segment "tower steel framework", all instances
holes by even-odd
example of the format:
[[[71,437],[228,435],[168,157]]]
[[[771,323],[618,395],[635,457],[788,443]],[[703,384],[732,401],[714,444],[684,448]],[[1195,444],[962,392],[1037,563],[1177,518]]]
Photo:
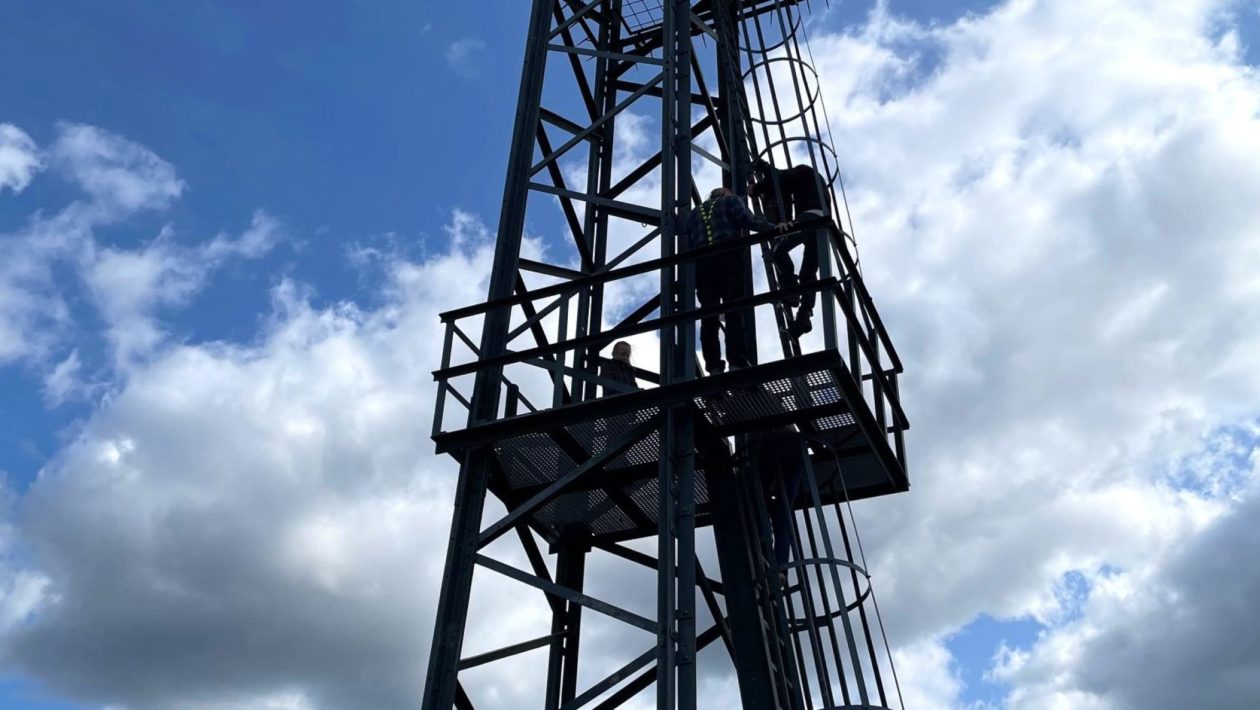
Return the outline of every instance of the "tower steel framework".
[[[423,701],[424,709],[474,708],[479,690],[459,675],[495,662],[536,660],[544,708],[614,707],[654,691],[657,708],[697,708],[697,653],[719,642],[733,663],[743,708],[893,708],[900,695],[852,514],[851,501],[908,490],[903,432],[909,427],[897,395],[900,361],[861,278],[816,74],[810,65],[804,27],[808,6],[800,0],[533,0],[487,302],[442,313],[445,331],[433,430],[436,446],[461,464]],[[701,198],[697,177],[745,194],[755,159],[813,167],[825,180],[835,214],[794,223],[819,249],[818,279],[781,287],[768,257],[777,234],[759,233],[691,251],[681,246],[686,215]],[[550,613],[550,633],[484,653],[464,654],[475,569],[534,587]],[[803,490],[793,501],[792,561],[780,567],[773,560],[767,495],[746,445],[749,434],[790,427],[805,470]],[[778,340],[748,336],[754,365],[709,377],[697,372],[694,335],[700,318],[743,315]],[[655,613],[640,613],[585,593],[587,562],[595,554],[656,574]],[[642,652],[615,668],[582,665],[582,615],[591,611],[644,631]],[[696,307],[695,262],[719,252],[743,254],[745,297],[716,306]],[[660,346],[656,370],[635,368],[646,389],[636,391],[600,375],[608,346],[625,337]],[[820,330],[799,340],[787,329],[792,299],[808,292],[821,299]],[[563,243],[540,248],[524,232],[553,219],[563,225]],[[509,535],[521,544],[508,561],[487,549]],[[499,500],[506,512],[485,526],[487,494]],[[643,153],[643,126],[660,128],[657,149]],[[696,530],[712,525],[712,547],[698,551]],[[753,276],[754,253],[762,258],[765,280]],[[705,558],[717,557],[718,577],[705,572]]]

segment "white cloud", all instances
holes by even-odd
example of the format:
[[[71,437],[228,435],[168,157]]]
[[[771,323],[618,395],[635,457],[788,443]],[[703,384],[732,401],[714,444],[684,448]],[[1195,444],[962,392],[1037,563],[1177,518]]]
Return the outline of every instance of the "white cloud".
[[[1176,489],[1169,470],[1227,426],[1251,419],[1260,409],[1260,380],[1250,363],[1260,358],[1257,238],[1260,173],[1249,156],[1258,151],[1260,87],[1254,71],[1240,64],[1235,44],[1212,39],[1226,2],[1061,3],[1021,1],[947,25],[924,27],[877,12],[852,34],[814,38],[813,47],[846,170],[866,277],[908,368],[902,395],[914,425],[910,438],[913,489],[909,495],[859,507],[893,642],[912,646],[960,627],[978,614],[1056,622],[1064,616],[1055,587],[1067,572],[1119,568],[1156,580],[1181,540],[1201,535],[1232,509],[1237,476],[1221,472],[1201,479],[1229,485]],[[1085,656],[1062,659],[1059,707],[1127,707],[1117,687],[1103,695],[1071,682],[1088,676]],[[1085,609],[1087,624],[1109,626],[1109,613],[1094,605]],[[1203,698],[1218,690],[1198,686]]]
[[[48,217],[41,212],[32,215],[23,229],[0,236],[0,365],[13,360],[48,364],[58,346],[70,336],[75,320],[71,305],[79,285],[53,276],[58,269],[66,268],[79,276],[103,319],[117,364],[124,365],[162,342],[167,334],[155,316],[158,309],[182,304],[203,286],[208,275],[231,259],[256,259],[266,254],[280,241],[281,229],[277,219],[259,210],[238,238],[222,233],[195,247],[180,245],[169,225],[153,240],[139,247],[115,246],[97,239],[97,231],[104,225],[123,225],[138,212],[164,210],[185,188],[172,166],[143,146],[94,126],[60,123],[50,160],[68,180],[85,191],[87,199],[73,201]],[[67,383],[52,370],[56,387]],[[61,399],[50,389],[51,401]]]
[[[1013,684],[1012,706],[1081,708],[1176,707],[1254,700],[1256,622],[1239,601],[1255,598],[1252,470],[1227,474],[1213,456],[1186,485],[1169,470],[1260,409],[1260,280],[1257,80],[1229,39],[1213,40],[1224,2],[1055,3],[1023,0],[947,25],[924,27],[876,14],[854,33],[813,40],[846,168],[867,278],[907,365],[902,394],[915,426],[910,438],[913,492],[856,506],[909,707],[958,707],[966,693],[940,640],[982,612],[1000,618],[1033,616],[1052,628],[1032,649],[1007,649],[990,676]],[[483,299],[491,235],[474,216],[458,213],[447,228],[452,248],[422,261],[389,265],[381,308],[312,307],[292,283],[277,287],[271,324],[252,346],[188,343],[155,352],[87,423],[23,500],[22,535],[47,581],[36,606],[2,641],[4,662],[71,695],[138,708],[289,701],[317,707],[403,707],[417,698],[450,510],[452,468],[425,445],[437,353],[436,312]],[[187,296],[187,280],[158,242],[114,264],[146,287],[110,290],[116,314],[140,313]],[[531,608],[473,618],[477,650],[530,636],[544,618]],[[490,704],[510,708],[531,679],[516,672],[481,677]],[[112,205],[160,204],[164,191],[103,187],[93,193]],[[476,604],[516,609],[521,589],[479,579]],[[1060,580],[1075,570],[1094,585],[1077,618]],[[1197,682],[1173,689],[1142,671],[1190,667]],[[594,649],[611,659],[628,645],[619,635],[592,635]],[[711,698],[732,697],[730,679],[706,676]],[[244,255],[255,240],[241,238],[207,251]],[[50,238],[30,242],[52,252],[62,243]]]
[[[197,255],[204,263],[217,264],[228,258],[237,257],[247,259],[256,259],[265,255],[278,245],[281,239],[281,225],[276,218],[262,211],[255,211],[249,226],[240,236],[235,238],[223,233],[218,234],[209,242],[199,246]]]
[[[59,124],[59,135],[51,150],[51,161],[90,195],[92,205],[100,212],[99,218],[124,217],[136,211],[164,208],[181,195],[186,185],[176,175],[173,166],[143,146],[92,126],[77,124]]]
[[[462,38],[450,43],[446,53],[446,59],[449,67],[458,74],[466,78],[471,78],[478,75],[487,47],[486,43],[482,40],[474,38]]]
[[[204,286],[210,274],[227,260],[234,258],[250,259],[264,256],[279,242],[281,229],[277,219],[258,211],[246,230],[237,238],[221,233],[206,243],[190,248],[176,244],[172,230],[164,230],[155,240],[138,249],[97,248],[82,267],[84,280],[107,326],[107,336],[115,352],[116,364],[125,366],[137,357],[148,354],[166,338],[166,332],[154,315],[159,308],[181,305]]]
[[[1196,536],[1180,542],[1164,565],[1101,576],[1095,580],[1082,618],[1055,628],[1028,651],[1011,655],[1000,663],[994,674],[1014,686],[1009,705],[1016,708],[1069,707],[1143,708],[1204,707],[1227,709],[1253,707],[1260,693],[1260,651],[1254,641],[1256,625],[1249,601],[1260,592],[1260,577],[1253,563],[1260,551],[1260,537],[1254,524],[1260,505],[1254,486],[1240,507]]]
[[[939,640],[925,639],[916,643],[899,648],[894,655],[902,701],[906,707],[918,710],[945,710],[956,707],[963,685],[952,669],[950,653]]]
[[[449,462],[435,458],[426,439],[434,389],[429,371],[440,353],[437,312],[484,297],[492,249],[484,225],[465,213],[456,213],[449,228],[458,246],[420,264],[394,263],[386,275],[386,303],[368,313],[350,304],[314,309],[290,281],[276,287],[271,323],[253,347],[217,343],[172,346],[130,370],[128,379],[39,477],[23,500],[21,540],[35,551],[48,588],[34,614],[0,639],[2,662],[68,695],[132,708],[223,707],[411,707],[419,694],[444,548],[454,473]],[[541,594],[535,611],[472,622],[476,643],[491,645],[546,633]],[[483,584],[476,602],[497,608],[521,605],[521,589],[512,584]],[[490,681],[489,690],[508,698],[526,681],[508,673]],[[134,265],[136,282],[148,279],[148,265]],[[145,284],[140,293],[163,292],[164,286]],[[115,649],[105,656],[90,650],[103,645]]]
[[[44,376],[44,395],[48,404],[55,407],[73,397],[84,388],[80,380],[82,365],[78,350],[75,349]]]
[[[16,194],[25,189],[32,179],[44,166],[42,155],[33,139],[18,127],[7,123],[0,123],[0,195],[6,187]]]

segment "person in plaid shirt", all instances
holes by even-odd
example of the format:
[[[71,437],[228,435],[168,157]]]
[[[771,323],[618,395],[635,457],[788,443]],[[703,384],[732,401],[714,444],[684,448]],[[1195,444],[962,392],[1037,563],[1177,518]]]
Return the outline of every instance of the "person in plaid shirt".
[[[786,231],[787,224],[774,224],[750,211],[744,201],[722,186],[712,191],[706,201],[692,211],[686,223],[686,234],[689,248],[695,249],[743,236],[750,230],[762,231],[776,229],[780,232]],[[749,295],[745,292],[747,255],[745,250],[734,250],[702,258],[696,261],[696,296],[701,307],[712,306],[732,301]],[[745,314],[738,311],[726,312],[726,354],[732,369],[748,366]],[[717,315],[701,319],[700,340],[706,371],[710,374],[718,374],[726,370],[718,335],[719,324]]]

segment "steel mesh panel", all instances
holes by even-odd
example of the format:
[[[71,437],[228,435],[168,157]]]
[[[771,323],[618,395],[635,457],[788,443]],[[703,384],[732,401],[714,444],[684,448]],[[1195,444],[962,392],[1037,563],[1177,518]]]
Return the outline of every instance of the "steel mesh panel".
[[[601,452],[609,443],[611,433],[606,423],[607,420],[598,419],[594,420],[586,420],[564,427],[565,431],[569,433],[586,450],[593,456]]]
[[[561,496],[544,506],[536,516],[545,524],[555,527],[576,523],[588,525],[592,534],[597,535],[617,534],[636,529],[637,525],[604,490],[577,492]],[[619,487],[620,500],[634,505],[636,513],[656,525],[659,502],[659,480],[653,476]],[[707,505],[709,498],[707,483],[703,470],[697,470],[695,481],[695,498],[697,506]]]
[[[813,406],[823,406],[840,402],[841,396],[831,371],[819,370],[808,373],[805,377],[810,400]]]
[[[635,504],[643,514],[653,521],[657,521],[657,515],[659,503],[659,481],[654,477],[626,486],[622,489]]]
[[[613,470],[633,466],[656,463],[659,459],[660,445],[660,434],[659,429],[651,432],[625,452],[608,463],[606,468]]]
[[[660,406],[650,406],[642,410],[605,417],[586,419],[564,425],[563,431],[584,451],[595,457],[645,422],[653,422],[648,434],[606,463],[602,471],[590,471],[588,480],[597,483],[602,476],[613,476],[605,488],[567,492],[544,505],[533,515],[540,523],[557,530],[569,525],[584,525],[595,535],[650,534],[657,522],[660,489],[657,475],[662,439],[659,424]],[[756,426],[759,420],[798,413],[808,416],[811,410],[834,406],[843,400],[830,368],[820,367],[804,372],[741,386],[693,399],[698,412],[718,428],[736,425]],[[535,487],[553,482],[578,466],[546,432],[530,432],[496,442],[493,446],[512,488]],[[846,412],[809,418],[818,431],[832,431],[855,426],[854,417]],[[701,458],[696,469],[694,488],[696,506],[707,507],[711,496]],[[626,483],[626,469],[643,469],[643,477]]]
[[[704,505],[709,502],[709,491],[707,483],[707,477],[704,472],[703,468],[697,467],[695,474],[695,502],[697,506]]]
[[[511,487],[518,488],[548,483],[554,480],[576,466],[572,459],[556,446],[546,434],[534,432],[500,441],[495,445],[494,449]]]
[[[814,428],[821,431],[839,429],[855,425],[856,421],[854,417],[848,413],[824,417],[812,421]]]
[[[592,534],[599,535],[615,534],[635,529],[636,525],[605,490],[592,490],[575,492],[563,495],[548,503],[539,510],[536,517],[544,523],[557,528],[570,524],[580,524],[588,526]],[[641,507],[640,502],[630,499],[637,507]],[[655,522],[655,515],[650,517]]]
[[[635,528],[634,524],[618,506],[610,506],[589,523],[592,534],[598,535],[618,533]]]
[[[768,381],[763,386],[767,393],[773,397],[777,397],[783,408],[787,410],[795,410],[801,408],[800,397],[805,397],[807,404],[809,400],[809,393],[802,388],[802,383],[799,378],[791,378]]]
[[[716,426],[727,426],[771,416],[837,403],[841,399],[830,372],[824,368],[800,375],[781,378],[720,393],[696,398],[694,403],[710,423]]]
[[[697,402],[708,420],[716,426],[729,425],[768,415],[779,414],[786,411],[787,405],[785,395],[768,390],[762,386],[750,386],[748,387],[699,398]]]
[[[633,34],[659,25],[663,22],[663,2],[659,0],[623,0],[623,20],[627,29]]]
[[[632,521],[614,505],[605,491],[601,490],[573,492],[560,496],[543,506],[535,516],[545,524],[557,528],[570,524],[581,524],[588,525],[592,533],[599,535],[621,532],[635,527]]]
[[[656,416],[660,412],[658,407],[650,407],[646,409],[605,418],[586,420],[566,426],[565,430],[586,450],[593,456],[598,455],[610,444],[620,439],[641,423]],[[618,468],[617,462],[626,458],[627,454],[622,454],[609,464],[607,468]]]

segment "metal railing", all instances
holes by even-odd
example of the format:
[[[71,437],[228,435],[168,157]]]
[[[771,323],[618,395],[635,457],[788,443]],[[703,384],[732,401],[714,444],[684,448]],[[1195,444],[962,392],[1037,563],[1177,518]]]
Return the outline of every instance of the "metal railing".
[[[441,367],[433,373],[438,386],[432,435],[480,424],[466,419],[447,427],[451,401],[468,411],[475,373],[492,366],[504,368],[500,383],[505,395],[503,416],[538,412],[582,401],[574,393],[581,387],[616,389],[618,383],[600,376],[596,368],[578,366],[580,362],[599,361],[601,351],[619,339],[695,324],[705,317],[719,317],[742,309],[781,308],[784,298],[811,292],[823,294],[822,348],[802,345],[801,354],[822,349],[834,350],[842,356],[864,403],[899,460],[904,460],[903,432],[910,426],[900,402],[897,380],[904,369],[843,239],[824,219],[796,224],[796,230],[817,232],[821,266],[819,280],[783,289],[771,288],[728,303],[649,319],[660,308],[658,296],[611,328],[593,334],[578,334],[569,317],[570,304],[584,289],[611,284],[665,271],[676,276],[702,258],[744,250],[791,236],[765,232],[660,259],[654,259],[566,279],[541,288],[520,291],[512,297],[443,312],[444,331]],[[494,309],[510,309],[514,318],[506,353],[484,358],[476,345],[481,318]],[[651,385],[656,373],[644,368],[635,368],[636,376]],[[528,347],[511,347],[528,333],[534,336]],[[507,401],[517,403],[508,412]]]

